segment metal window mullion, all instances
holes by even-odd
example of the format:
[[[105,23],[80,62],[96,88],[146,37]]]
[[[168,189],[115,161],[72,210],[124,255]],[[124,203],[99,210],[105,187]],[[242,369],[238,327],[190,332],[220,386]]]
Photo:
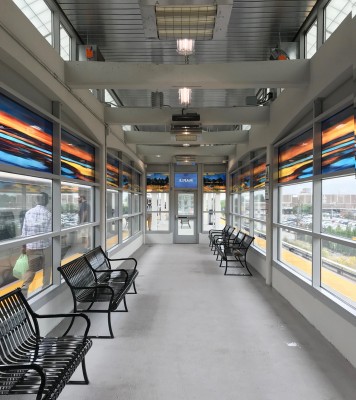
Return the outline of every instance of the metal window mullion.
[[[270,219],[271,231],[272,237],[271,244],[272,248],[271,249],[272,253],[271,256],[272,264],[274,260],[279,260],[280,255],[279,252],[280,247],[279,244],[281,240],[279,230],[277,224],[279,220],[279,211],[280,205],[279,190],[279,186],[273,182],[278,183],[278,148],[277,146],[272,149],[269,149],[269,153],[271,157],[271,160],[267,157],[267,161],[271,161],[270,165],[270,198],[272,202],[267,210],[271,212]],[[266,221],[268,217],[267,215]],[[266,234],[267,237],[267,231]]]
[[[322,214],[322,182],[319,180],[313,180],[313,198],[312,202],[313,216],[313,233],[320,233]],[[319,236],[313,234],[312,237],[312,284],[315,288],[319,288],[321,283],[321,240]]]
[[[322,150],[322,143],[321,122],[315,120],[318,116],[322,114],[322,103],[321,99],[315,99],[313,106],[313,178],[312,206],[313,214],[312,233],[316,233],[320,234],[322,214],[322,184],[320,179],[314,177],[316,176],[320,176],[322,168],[321,162]],[[321,241],[318,236],[312,235],[312,285],[317,288],[320,288],[321,276]]]
[[[52,9],[52,37],[53,41],[52,44],[55,50],[60,54],[60,15],[58,11],[53,11]]]

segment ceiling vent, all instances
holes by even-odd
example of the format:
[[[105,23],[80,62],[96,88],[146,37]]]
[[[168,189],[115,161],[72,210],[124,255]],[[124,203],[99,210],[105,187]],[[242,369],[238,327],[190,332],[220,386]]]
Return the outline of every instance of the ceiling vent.
[[[200,115],[196,113],[187,113],[185,114],[176,114],[172,115],[172,121],[175,122],[182,122],[189,121],[189,122],[193,121],[195,122],[200,121]]]
[[[198,142],[201,137],[201,135],[197,134],[188,134],[190,135],[182,134],[174,134],[176,135],[172,135],[173,140],[177,142],[182,142],[186,143],[193,142]]]
[[[160,0],[159,3],[155,0],[140,0],[140,6],[144,30],[146,38],[165,40],[187,39],[204,40],[218,39],[226,36],[229,21],[233,4],[233,0],[193,0],[189,1],[185,0]]]
[[[176,164],[181,165],[195,165],[196,163],[196,156],[192,155],[176,155],[175,158]]]
[[[172,123],[171,126],[171,133],[178,134],[185,134],[187,135],[195,133],[200,133],[202,132],[202,128],[200,123],[189,122],[185,122],[180,124],[178,123]]]

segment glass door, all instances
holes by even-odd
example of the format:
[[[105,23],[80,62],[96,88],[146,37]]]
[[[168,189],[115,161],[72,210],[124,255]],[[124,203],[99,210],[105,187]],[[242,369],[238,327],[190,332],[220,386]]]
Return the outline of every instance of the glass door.
[[[175,218],[174,243],[198,243],[197,228],[196,210],[197,206],[197,192],[180,191],[176,191],[175,194]]]

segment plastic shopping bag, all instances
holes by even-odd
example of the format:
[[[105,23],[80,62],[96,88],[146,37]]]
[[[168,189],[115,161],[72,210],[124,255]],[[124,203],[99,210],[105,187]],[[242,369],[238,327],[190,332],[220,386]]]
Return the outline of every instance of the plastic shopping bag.
[[[24,274],[26,273],[29,268],[28,256],[25,254],[21,254],[19,258],[17,260],[14,266],[13,271],[13,276],[18,279],[22,279]]]

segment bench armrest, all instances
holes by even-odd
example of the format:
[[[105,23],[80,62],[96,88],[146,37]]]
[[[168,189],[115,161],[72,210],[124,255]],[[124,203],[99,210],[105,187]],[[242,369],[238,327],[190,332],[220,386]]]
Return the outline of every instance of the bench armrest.
[[[132,257],[127,257],[129,258],[106,258],[110,261],[108,262],[117,261],[134,261],[134,270],[136,270],[137,265],[137,261],[136,259]]]
[[[87,335],[89,331],[91,323],[89,317],[83,313],[71,313],[51,314],[43,314],[41,315],[34,313],[35,317],[38,318],[67,318],[65,317],[72,318],[81,317],[85,319],[87,325],[84,334],[84,341],[87,337]]]
[[[128,274],[127,270],[118,268],[119,269],[108,269],[94,270],[94,273],[97,274],[104,273],[108,273],[110,274],[116,272],[122,272],[126,274],[126,278],[128,278]],[[126,282],[126,279],[125,280]]]
[[[220,232],[224,231],[223,230],[211,229],[210,231],[209,229],[209,234]]]

